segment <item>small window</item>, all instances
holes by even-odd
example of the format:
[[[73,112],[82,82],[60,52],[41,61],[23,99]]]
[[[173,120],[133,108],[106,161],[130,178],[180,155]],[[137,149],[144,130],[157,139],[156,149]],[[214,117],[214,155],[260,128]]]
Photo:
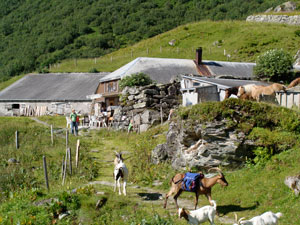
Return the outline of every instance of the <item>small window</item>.
[[[12,104],[12,109],[20,109],[20,104]]]

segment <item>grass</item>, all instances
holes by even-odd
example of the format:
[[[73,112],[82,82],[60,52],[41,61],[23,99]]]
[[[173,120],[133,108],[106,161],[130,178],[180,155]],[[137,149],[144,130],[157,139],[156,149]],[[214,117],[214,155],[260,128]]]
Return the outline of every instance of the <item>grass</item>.
[[[164,143],[168,124],[155,127],[146,132],[139,134],[108,130],[81,131],[81,153],[80,170],[75,172],[75,176],[69,177],[65,186],[61,186],[60,169],[61,158],[65,151],[65,144],[64,133],[57,133],[55,137],[55,144],[51,147],[49,128],[36,123],[28,118],[15,118],[1,117],[0,122],[0,174],[1,201],[0,208],[0,224],[18,223],[22,224],[76,224],[80,222],[86,224],[187,224],[184,220],[177,218],[172,198],[170,198],[167,209],[162,209],[162,200],[150,201],[143,200],[138,194],[153,193],[159,193],[164,194],[168,191],[170,178],[179,171],[174,171],[168,163],[156,165],[151,164],[150,154],[157,144]],[[251,164],[239,170],[234,171],[223,169],[229,185],[225,190],[218,185],[213,188],[212,197],[217,201],[218,209],[223,219],[231,222],[234,218],[233,211],[240,217],[250,218],[265,211],[281,212],[285,215],[280,219],[280,225],[300,224],[300,218],[295,217],[300,206],[299,200],[284,183],[284,178],[291,175],[295,175],[299,172],[298,167],[300,160],[300,148],[297,144],[292,148],[288,148],[273,156],[266,163],[255,166]],[[122,151],[130,173],[127,197],[114,194],[111,186],[97,184],[85,186],[89,180],[113,182],[112,174],[113,168],[114,151]],[[42,163],[42,155],[46,155],[49,169],[50,187],[49,193],[44,186]],[[179,112],[179,116],[187,117],[187,119],[194,119],[206,110],[203,104],[201,113],[196,106],[195,110]],[[64,117],[55,117],[41,117],[43,121],[64,127]],[[179,199],[179,205],[184,198],[190,209],[192,208],[194,195],[190,193],[184,193]],[[62,220],[58,220],[55,215],[64,207],[70,210],[71,215]],[[15,150],[14,135],[15,130],[20,131],[20,149]],[[59,203],[52,202],[36,207],[37,202],[57,197]],[[227,114],[226,107],[238,106],[238,102],[223,102],[222,111]],[[6,160],[12,157],[16,158],[20,163],[16,165],[8,165]],[[96,202],[102,199],[107,199],[106,203],[99,209],[95,208]],[[73,151],[77,139],[76,137],[70,135],[70,144]],[[207,205],[207,201],[202,195],[199,200],[199,206]],[[253,111],[249,111],[247,103],[244,107],[252,117],[255,110],[260,111],[252,105]],[[290,116],[288,123],[293,124],[294,112]],[[153,186],[154,181],[163,182],[158,186]],[[228,221],[221,224],[233,224]],[[284,128],[283,122],[277,121]],[[215,224],[220,224],[218,217]],[[267,106],[263,109],[270,110]],[[133,187],[138,184],[139,188]],[[207,110],[211,109],[209,105]],[[285,129],[294,129],[290,127]],[[99,192],[103,194],[94,194]]]
[[[24,75],[20,75],[18,76],[12,77],[12,78],[6,81],[0,82],[0,91],[4,89],[12,84],[18,80],[24,77]]]
[[[50,125],[53,125],[53,127],[60,128],[66,128],[66,118],[65,116],[61,116],[58,115],[54,116],[42,116],[38,117],[38,119]]]
[[[254,62],[258,55],[270,49],[277,48],[281,48],[288,52],[292,55],[296,54],[300,39],[294,32],[299,28],[296,26],[291,26],[279,24],[261,23],[254,23],[242,21],[219,21],[219,22],[205,21],[201,22],[193,23],[180,26],[172,30],[149,39],[140,42],[134,45],[119,50],[99,58],[70,60],[65,60],[58,64],[52,65],[50,71],[53,72],[87,72],[94,68],[100,71],[113,71],[134,59],[138,57],[186,58],[187,59],[194,59],[195,55],[195,49],[202,45],[203,49],[203,60],[238,61]],[[168,42],[176,39],[175,46],[170,46]],[[230,58],[226,57],[229,53]],[[226,49],[226,55],[223,54]]]

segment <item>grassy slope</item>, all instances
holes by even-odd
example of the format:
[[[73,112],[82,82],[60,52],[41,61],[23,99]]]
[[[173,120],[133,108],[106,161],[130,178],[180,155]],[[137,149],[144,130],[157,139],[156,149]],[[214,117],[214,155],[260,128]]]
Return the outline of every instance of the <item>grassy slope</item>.
[[[293,55],[296,53],[300,42],[300,38],[293,33],[300,28],[296,26],[290,26],[277,24],[261,23],[252,23],[241,21],[224,21],[218,22],[206,21],[202,21],[181,26],[168,32],[161,34],[149,39],[140,42],[134,45],[117,51],[96,59],[88,59],[68,60],[62,61],[61,63],[51,67],[51,72],[86,72],[94,68],[100,71],[112,71],[129,62],[135,58],[140,56],[147,57],[182,58],[194,59],[195,52],[195,48],[202,46],[204,50],[203,54],[203,58],[207,60],[222,60],[226,62],[227,58],[224,54],[224,48],[227,54],[231,54],[230,61],[244,61],[253,62],[259,54],[264,52],[269,49],[276,48],[281,48]],[[167,43],[173,39],[177,40],[175,46],[171,46]],[[219,46],[214,45],[213,43],[222,39],[222,44]]]

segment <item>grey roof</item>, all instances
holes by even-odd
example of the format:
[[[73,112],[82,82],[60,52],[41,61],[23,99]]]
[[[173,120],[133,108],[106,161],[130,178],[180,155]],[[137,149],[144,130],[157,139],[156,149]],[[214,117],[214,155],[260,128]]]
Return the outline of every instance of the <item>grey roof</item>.
[[[214,61],[209,61],[203,60],[203,64],[206,65],[213,76],[231,76],[235,78],[242,79],[252,79],[253,77],[253,68],[256,64],[255,63],[239,62],[234,62]]]
[[[159,83],[169,83],[171,78],[178,76],[182,74],[192,74],[199,75],[199,72],[195,63],[194,60],[188,59],[159,58],[139,57],[101,79],[100,82],[105,82],[105,81],[121,79],[126,76],[136,73],[141,72],[148,74],[152,79]],[[236,78],[243,79],[249,79],[252,77],[253,69],[256,63],[244,63],[232,62],[212,61],[204,60],[202,65],[206,66],[210,72],[212,76],[232,76]]]
[[[31,74],[24,77],[0,92],[0,101],[69,101],[87,101],[86,95],[90,95],[95,93],[99,83],[99,79],[100,79],[109,73],[64,73],[60,74],[54,73],[50,73],[48,74]]]
[[[248,84],[264,85],[268,85],[268,83],[259,81],[252,80],[248,80],[230,79],[224,79],[216,78],[202,77],[194,76],[196,77],[187,76],[183,76],[183,78],[191,79],[195,81],[203,82],[209,84],[216,85],[221,89],[225,89],[233,87],[240,86]]]
[[[151,79],[159,83],[169,83],[171,79],[180,75],[181,74],[198,74],[197,68],[193,60],[185,59],[158,58],[139,57],[101,79],[100,82],[104,82],[106,81],[120,79],[126,76],[136,73],[142,72],[149,75]]]

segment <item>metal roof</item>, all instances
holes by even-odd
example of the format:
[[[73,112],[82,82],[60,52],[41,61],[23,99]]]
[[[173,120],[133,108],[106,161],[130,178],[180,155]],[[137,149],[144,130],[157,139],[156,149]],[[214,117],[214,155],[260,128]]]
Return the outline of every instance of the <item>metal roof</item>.
[[[139,57],[101,79],[100,82],[121,79],[126,76],[136,73],[142,72],[149,75],[150,77],[158,83],[169,83],[171,79],[180,75],[181,74],[191,74],[200,75],[198,71],[201,71],[201,63],[197,69],[197,67],[194,61],[195,60],[187,59],[161,58]],[[253,68],[255,65],[255,63],[248,63],[213,61],[203,60],[202,62],[206,67],[209,71],[212,76],[230,76],[241,79],[251,79],[253,74]]]
[[[214,78],[207,77],[193,76],[195,77],[187,76],[182,76],[183,78],[190,79],[195,81],[202,82],[213,85],[217,85],[219,89],[225,89],[233,87],[240,86],[248,84],[264,85],[268,85],[268,83],[259,81],[249,80],[230,79],[226,79]]]
[[[13,84],[6,88],[0,92],[0,101],[35,101],[87,101],[86,95],[96,94],[95,93],[99,83],[99,79],[100,79],[109,73],[50,73],[48,74],[31,74],[27,75]]]

